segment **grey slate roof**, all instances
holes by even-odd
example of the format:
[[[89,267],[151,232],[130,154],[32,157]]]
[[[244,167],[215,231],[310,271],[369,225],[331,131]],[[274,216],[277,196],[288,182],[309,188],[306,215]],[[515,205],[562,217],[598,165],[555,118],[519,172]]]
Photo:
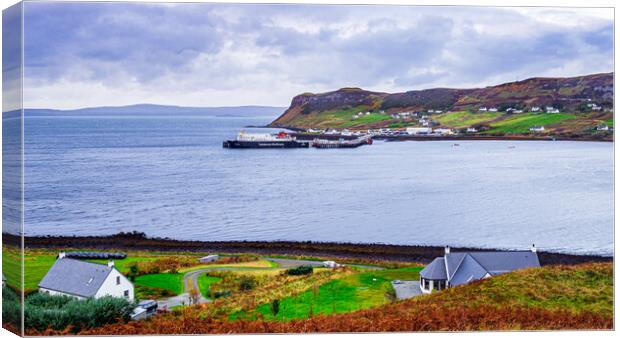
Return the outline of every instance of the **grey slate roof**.
[[[446,274],[444,257],[437,257],[428,265],[424,269],[420,271],[420,276],[425,279],[434,280],[447,280]]]
[[[452,276],[450,280],[450,284],[454,286],[468,283],[472,281],[484,278],[488,274],[487,270],[474,259],[473,259],[471,255],[465,254],[463,257],[458,267]]]
[[[63,258],[57,260],[39,284],[39,287],[83,297],[91,297],[95,295],[113,268],[106,265],[86,262],[68,258]]]
[[[529,267],[539,267],[540,265],[537,254],[529,250],[527,251],[480,252],[466,252],[450,253],[442,257],[437,258],[420,272],[421,277],[427,279],[439,279],[448,280],[451,285],[459,285],[483,278],[488,274],[491,276]]]

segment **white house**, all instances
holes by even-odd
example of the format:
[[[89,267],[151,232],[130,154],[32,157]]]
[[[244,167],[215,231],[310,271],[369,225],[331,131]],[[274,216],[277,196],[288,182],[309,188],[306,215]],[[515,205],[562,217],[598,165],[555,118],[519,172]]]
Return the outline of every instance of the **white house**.
[[[486,107],[482,107],[477,110],[481,112],[486,112],[487,110],[487,108]]]
[[[532,112],[538,112],[540,111],[540,107],[536,106],[533,107],[529,110]]]
[[[468,127],[466,131],[468,133],[476,133],[479,131],[476,128],[472,127]]]
[[[422,134],[428,134],[432,133],[432,128],[424,127],[408,127],[407,129],[406,127],[406,132],[411,135]]]
[[[423,293],[430,293],[434,291],[465,284],[478,280],[509,272],[520,269],[535,267],[540,267],[540,265],[535,246],[526,251],[467,252],[451,253],[449,247],[445,248],[444,256],[436,258],[420,272],[420,288]]]
[[[134,300],[134,287],[132,283],[114,267],[113,261],[109,261],[107,265],[92,263],[64,257],[66,256],[62,251],[56,261],[39,284],[39,291],[53,295],[64,295],[73,297],[78,299],[95,298],[100,298],[106,296],[110,296],[122,298],[126,298],[130,300]]]
[[[532,132],[544,132],[545,130],[544,126],[534,126],[528,129]]]
[[[323,267],[330,268],[334,268],[341,267],[342,265],[337,263],[334,261],[325,261],[323,262],[322,263]]]
[[[199,258],[199,262],[202,263],[208,263],[217,261],[219,258],[219,256],[214,254],[213,255],[209,255],[204,257]]]
[[[609,129],[608,125],[604,124],[600,124],[602,125],[598,125],[596,129],[598,130],[596,131],[608,131]]]
[[[449,135],[454,134],[453,130],[445,128],[438,128],[433,130],[433,133],[438,134],[445,135]]]
[[[559,109],[553,108],[555,107],[547,106],[545,109],[547,113],[551,114],[555,114],[559,113]]]

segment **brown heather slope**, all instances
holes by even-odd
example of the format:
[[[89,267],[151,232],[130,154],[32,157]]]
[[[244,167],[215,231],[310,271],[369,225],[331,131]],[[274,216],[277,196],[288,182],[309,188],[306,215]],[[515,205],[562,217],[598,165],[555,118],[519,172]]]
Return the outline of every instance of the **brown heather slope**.
[[[262,320],[248,321],[243,320],[229,321],[225,319],[226,315],[211,317],[207,315],[209,304],[188,308],[179,313],[162,315],[146,321],[123,324],[113,324],[79,333],[91,335],[173,334],[272,333],[425,331],[513,330],[540,330],[613,329],[613,263],[589,263],[575,266],[551,266],[529,269],[498,276],[440,292],[365,310],[344,314],[323,316],[319,315],[306,320],[296,320],[288,322],[279,322]],[[47,331],[42,334],[63,334],[64,332]],[[42,332],[27,332],[32,336]]]
[[[566,78],[544,78],[540,77],[483,88],[467,89],[457,89],[441,88],[418,90],[392,94],[368,91],[358,88],[345,88],[330,92],[318,94],[306,93],[294,97],[289,108],[269,125],[276,127],[312,128],[321,115],[336,114],[352,115],[348,110],[354,108],[373,111],[384,110],[391,113],[403,111],[425,111],[429,109],[448,111],[459,111],[463,110],[474,111],[483,106],[489,107],[526,109],[530,107],[551,105],[564,111],[575,112],[582,110],[582,105],[588,102],[594,102],[606,108],[613,107],[613,72]]]

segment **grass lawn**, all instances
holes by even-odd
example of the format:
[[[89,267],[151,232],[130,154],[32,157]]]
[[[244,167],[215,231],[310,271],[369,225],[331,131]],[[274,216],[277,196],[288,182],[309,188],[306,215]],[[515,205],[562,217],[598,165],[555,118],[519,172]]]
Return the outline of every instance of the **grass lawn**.
[[[270,304],[263,304],[257,307],[256,311],[261,314],[267,319],[286,320],[307,318],[315,314],[343,313],[372,307],[387,303],[386,292],[392,289],[390,282],[395,279],[410,280],[415,280],[419,278],[420,267],[382,270],[354,274],[328,282],[317,288],[309,290],[295,296],[287,297],[280,300],[280,309],[278,315],[274,317],[270,308]],[[231,314],[231,319],[246,317],[244,313]],[[251,319],[256,314],[248,314]]]
[[[338,126],[341,128],[346,128],[364,125],[380,121],[391,120],[392,118],[388,115],[376,113],[373,113],[369,115],[363,115],[356,119],[352,119],[349,116],[349,121],[343,122]]]
[[[4,245],[2,249],[2,263],[3,273],[6,278],[6,281],[8,285],[16,289],[20,289],[19,285],[21,284],[21,258],[20,251],[16,248],[10,248]],[[34,285],[35,289],[38,281]],[[30,283],[30,287],[32,287],[32,283]],[[26,287],[29,288],[28,284]]]
[[[138,256],[140,257],[132,256],[125,257],[127,258],[113,260],[116,268],[121,272],[125,273],[129,272],[129,266],[133,263],[141,262],[146,261],[153,261],[162,257],[152,256]],[[108,260],[106,259],[96,259],[94,260],[88,260],[86,261],[101,264],[107,264]]]
[[[360,112],[365,112],[369,110],[369,106],[363,105],[350,108],[320,112],[307,115],[302,115],[294,121],[294,125],[305,126],[311,126],[315,128],[347,128],[359,126],[375,122],[392,119],[389,115],[387,115],[376,113],[361,116],[357,119],[352,119],[352,116]]]
[[[442,114],[435,117],[433,119],[439,122],[443,126],[459,128],[460,127],[468,127],[475,124],[480,123],[490,122],[503,114],[499,112],[474,112],[460,111],[458,112],[451,112]]]
[[[562,121],[576,118],[576,116],[571,114],[545,114],[523,113],[525,114],[514,115],[490,124],[492,128],[489,132],[491,133],[495,132],[512,133],[525,133],[529,132],[529,128],[536,125],[544,126],[560,122]]]
[[[163,289],[169,290],[177,294],[183,293],[183,280],[184,274],[176,273],[178,274],[164,273],[156,274],[143,275],[136,278],[134,283],[137,285]]]
[[[209,297],[209,289],[212,284],[216,283],[221,281],[222,279],[218,277],[209,276],[205,273],[206,274],[201,274],[198,278],[197,277],[198,287],[204,297],[207,298]]]

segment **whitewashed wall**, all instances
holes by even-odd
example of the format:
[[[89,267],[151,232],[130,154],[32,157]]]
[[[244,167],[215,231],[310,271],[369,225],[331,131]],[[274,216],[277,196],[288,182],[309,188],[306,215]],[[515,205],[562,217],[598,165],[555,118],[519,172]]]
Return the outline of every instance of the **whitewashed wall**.
[[[95,298],[98,298],[106,296],[110,296],[124,298],[124,291],[129,289],[129,297],[126,297],[130,300],[134,300],[134,287],[132,283],[123,275],[119,271],[114,268],[110,273],[98,291],[95,295]],[[120,285],[117,285],[117,277],[120,277]]]

